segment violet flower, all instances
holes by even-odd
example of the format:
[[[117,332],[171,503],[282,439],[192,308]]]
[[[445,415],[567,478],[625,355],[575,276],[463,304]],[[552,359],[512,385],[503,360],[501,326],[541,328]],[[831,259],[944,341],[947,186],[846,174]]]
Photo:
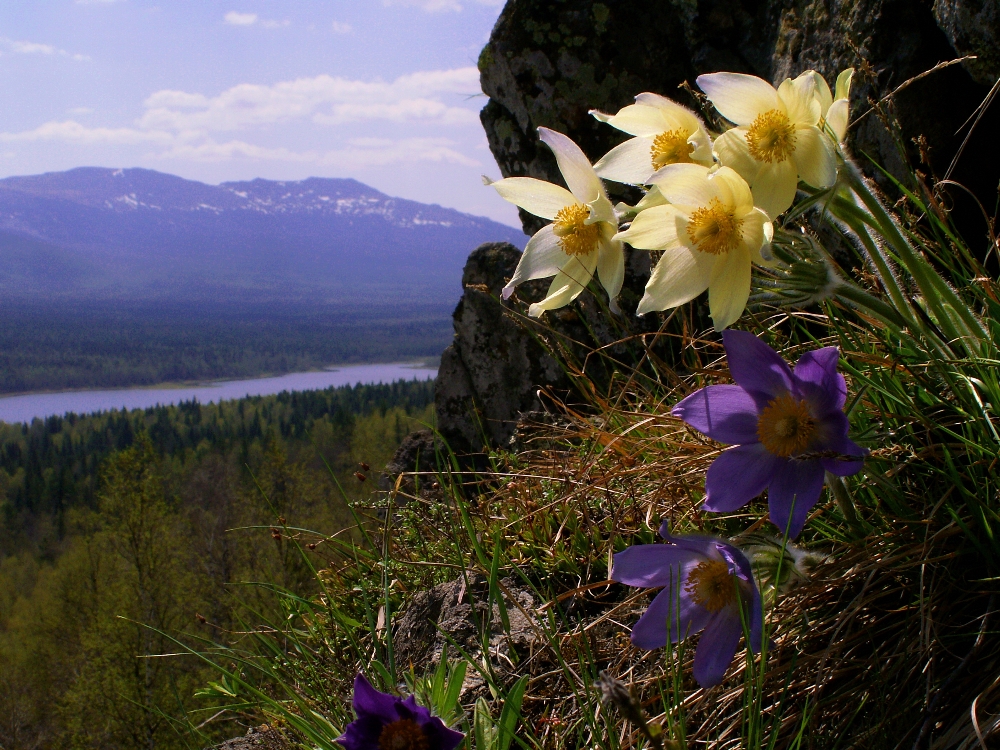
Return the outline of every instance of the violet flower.
[[[721,540],[703,536],[670,536],[665,522],[658,533],[670,544],[649,544],[632,546],[614,555],[611,578],[626,585],[638,587],[664,587],[632,629],[631,641],[640,648],[655,649],[666,645],[668,634],[672,644],[704,629],[694,657],[694,678],[705,689],[721,682],[736,653],[743,632],[743,618],[748,619],[751,647],[756,654],[760,651],[762,635],[762,600],[754,579],[749,561],[739,549]]]
[[[861,471],[865,451],[847,437],[849,423],[843,411],[846,398],[846,382],[836,369],[839,353],[838,347],[827,347],[803,354],[793,371],[775,351],[748,332],[726,330],[723,337],[731,374],[737,385],[712,385],[699,390],[678,403],[671,413],[714,440],[737,445],[715,459],[706,475],[704,509],[713,512],[733,512],[767,489],[770,519],[783,534],[787,528],[789,537],[795,538],[803,527],[809,512],[819,499],[826,472],[844,477]]]
[[[346,727],[343,735],[335,740],[347,750],[452,750],[459,745],[464,738],[464,734],[447,728],[440,718],[431,716],[429,710],[416,704],[414,697],[410,696],[404,700],[394,695],[379,692],[359,673],[354,682],[353,706],[357,718]]]

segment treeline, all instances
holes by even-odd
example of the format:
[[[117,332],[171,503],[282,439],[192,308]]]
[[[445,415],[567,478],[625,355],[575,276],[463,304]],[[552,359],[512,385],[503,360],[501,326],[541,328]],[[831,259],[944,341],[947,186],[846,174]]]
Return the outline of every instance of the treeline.
[[[262,580],[310,593],[315,579],[292,539],[304,528],[334,535],[352,524],[347,501],[363,499],[372,491],[378,472],[407,433],[433,420],[433,383],[413,381],[282,394],[207,405],[190,402],[169,407],[37,420],[30,425],[0,425],[0,505],[3,531],[0,540],[0,749],[39,750],[46,748],[171,748],[188,746],[181,719],[196,704],[195,691],[211,677],[196,660],[154,655],[178,652],[172,637],[228,640],[250,613],[273,613],[277,606],[265,587],[243,585]],[[222,739],[245,731],[233,725],[211,723],[205,728]],[[323,564],[323,548],[311,553]]]
[[[404,307],[328,305],[295,306],[287,303],[266,305],[141,304],[60,301],[52,305],[8,302],[0,308],[0,393],[79,388],[106,388],[224,378],[239,378],[298,371],[335,364],[387,361],[436,356],[451,339],[450,305],[408,305]]]

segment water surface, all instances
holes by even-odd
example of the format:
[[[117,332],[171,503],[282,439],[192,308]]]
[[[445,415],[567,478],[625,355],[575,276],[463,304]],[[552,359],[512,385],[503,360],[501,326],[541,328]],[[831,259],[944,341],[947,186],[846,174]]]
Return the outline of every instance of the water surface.
[[[196,398],[203,403],[261,395],[270,395],[285,391],[298,391],[324,389],[333,386],[380,383],[390,383],[398,380],[431,379],[436,377],[437,369],[411,364],[392,363],[343,366],[315,372],[293,373],[274,377],[206,383],[194,386],[139,388],[108,390],[86,390],[18,395],[0,398],[0,421],[12,423],[74,412],[80,414],[113,409],[131,409],[174,404]]]

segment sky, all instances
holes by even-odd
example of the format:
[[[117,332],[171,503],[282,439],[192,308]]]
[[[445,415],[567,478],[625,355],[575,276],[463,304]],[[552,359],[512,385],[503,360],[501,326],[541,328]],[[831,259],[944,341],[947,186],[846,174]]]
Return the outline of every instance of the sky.
[[[477,114],[485,103],[475,63],[503,6],[503,0],[122,0],[2,0],[0,16],[0,177],[59,171],[81,166],[143,167],[213,184],[256,178],[296,180],[312,177],[351,177],[391,195],[451,207],[519,227],[516,210],[483,185],[480,176],[500,177]]]

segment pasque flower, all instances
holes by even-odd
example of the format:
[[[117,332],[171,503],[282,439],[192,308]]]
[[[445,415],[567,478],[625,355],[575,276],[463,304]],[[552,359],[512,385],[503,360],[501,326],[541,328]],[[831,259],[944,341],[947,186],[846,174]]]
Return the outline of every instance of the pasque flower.
[[[581,149],[565,135],[540,126],[539,138],[553,150],[561,173],[569,189],[534,178],[514,177],[490,183],[504,199],[535,215],[552,221],[530,239],[512,278],[503,290],[503,298],[508,299],[517,286],[526,281],[554,276],[545,299],[529,306],[529,315],[537,317],[545,311],[560,308],[573,301],[591,281],[595,271],[609,296],[611,309],[618,313],[616,300],[624,279],[624,262],[621,242],[613,238],[618,229],[617,218],[601,181]]]
[[[845,139],[849,121],[849,95],[854,72],[854,68],[849,68],[842,71],[838,76],[835,86],[835,92],[831,93],[829,86],[820,74],[811,70],[804,73],[813,76],[815,84],[815,96],[820,105],[820,126],[827,125],[839,143]]]
[[[750,292],[751,262],[763,263],[760,251],[771,235],[771,225],[766,215],[754,206],[751,192],[746,182],[732,169],[725,167],[712,171],[701,165],[680,163],[666,166],[648,179],[667,205],[655,205],[640,211],[627,230],[616,236],[636,248],[663,251],[637,308],[638,314],[671,308],[687,302],[708,289],[710,311],[716,330],[722,330],[737,320],[745,308]]]
[[[349,724],[337,742],[347,750],[453,750],[464,739],[464,734],[447,728],[439,718],[433,717],[427,709],[416,704],[413,696],[403,699],[393,695],[379,692],[359,673],[355,678],[353,703],[356,719]]]
[[[640,648],[653,649],[665,646],[668,638],[674,643],[704,629],[694,658],[694,677],[700,686],[709,687],[721,682],[735,654],[744,631],[743,621],[749,625],[751,646],[756,653],[760,651],[762,632],[762,602],[748,560],[739,549],[721,540],[703,536],[671,536],[665,522],[660,529],[660,535],[669,543],[632,546],[614,555],[611,578],[626,585],[638,587],[663,587],[632,629],[631,641]]]
[[[687,108],[662,96],[651,93],[641,93],[635,99],[636,103],[622,108],[616,115],[608,115],[595,110],[590,112],[594,117],[634,136],[611,150],[593,166],[600,178],[630,184],[645,184],[652,173],[667,165],[677,163],[696,163],[709,166],[714,162],[710,138],[700,118]]]
[[[799,179],[817,188],[831,187],[836,181],[835,144],[819,127],[822,115],[822,106],[816,95],[816,81],[812,70],[793,79],[787,79],[776,89],[762,79],[745,74],[717,73],[698,76],[697,82],[719,112],[737,126],[720,135],[715,142],[715,151],[721,163],[734,169],[750,184],[755,203],[773,219],[786,210],[793,202]]]
[[[710,467],[706,476],[704,510],[731,513],[767,489],[770,519],[781,532],[796,538],[822,490],[825,471],[842,477],[860,472],[866,451],[847,438],[849,424],[843,410],[846,399],[846,382],[836,369],[839,353],[837,347],[826,347],[802,355],[793,371],[775,351],[746,331],[724,331],[723,340],[734,385],[713,385],[700,389],[677,404],[672,413],[712,439],[737,446],[723,452]]]

